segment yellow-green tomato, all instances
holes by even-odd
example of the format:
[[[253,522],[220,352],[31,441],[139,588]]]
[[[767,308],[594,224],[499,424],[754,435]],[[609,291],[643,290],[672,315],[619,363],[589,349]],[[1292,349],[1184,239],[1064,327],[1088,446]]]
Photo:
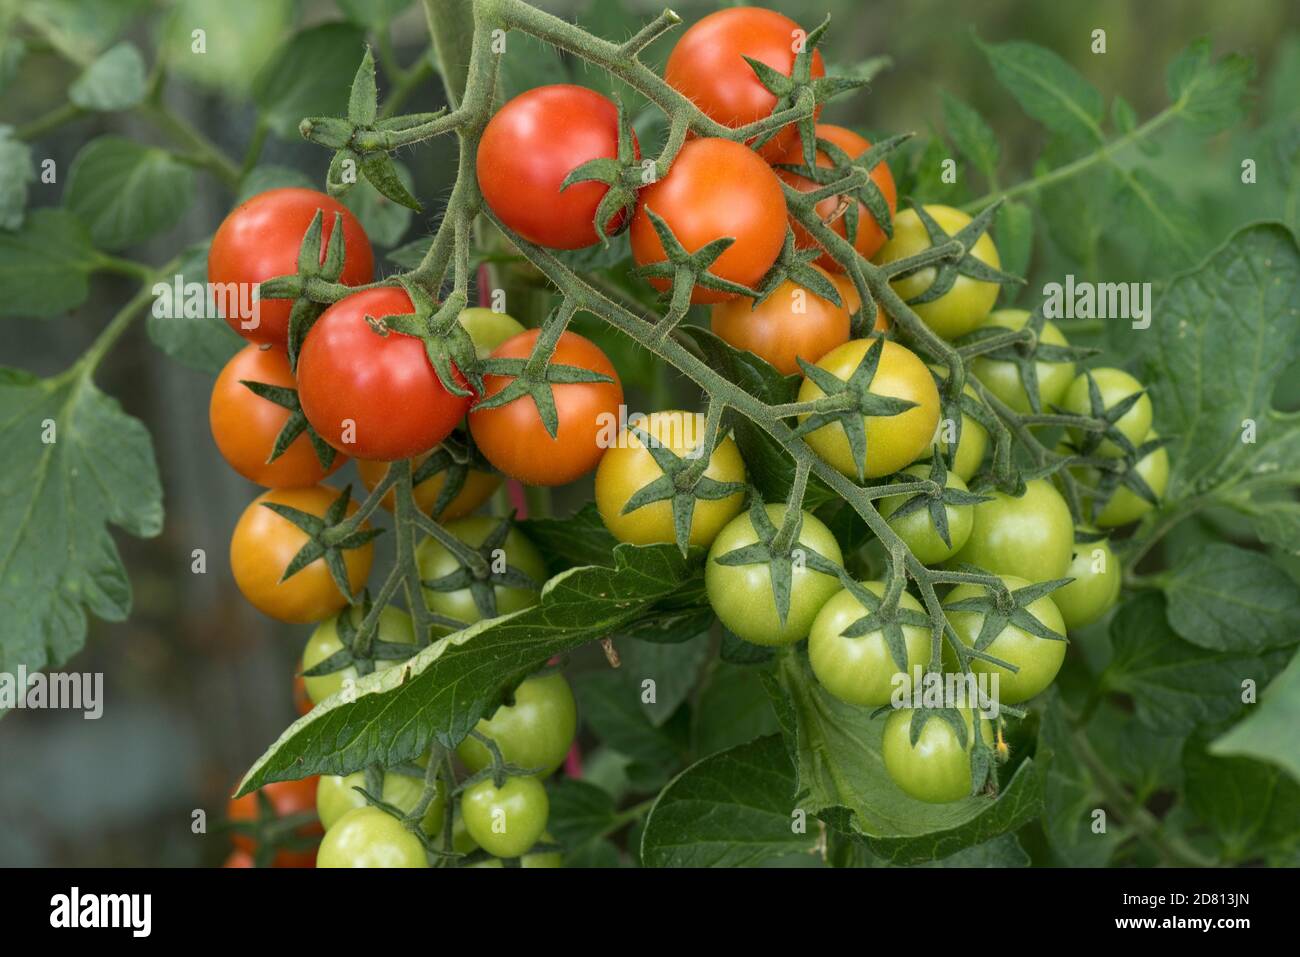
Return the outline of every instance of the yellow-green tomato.
[[[957,447],[950,470],[967,483],[978,470],[984,459],[988,446],[989,434],[982,424],[963,411],[960,417],[960,432],[957,436]],[[939,420],[935,436],[931,444],[938,444],[942,452],[947,453],[951,438],[956,432],[956,420],[944,417]],[[978,395],[970,385],[966,384],[963,389],[963,394],[978,402]],[[931,365],[931,369],[939,375],[941,380],[947,378],[947,372],[941,366]]]
[[[366,800],[356,788],[366,786],[366,775],[363,770],[345,776],[321,774],[317,787],[316,808],[322,824],[327,830],[350,810],[367,806]],[[424,784],[422,779],[401,773],[389,771],[383,774],[381,800],[408,813],[417,806],[422,796]],[[446,801],[441,784],[422,821],[422,828],[427,834],[435,835],[442,824]]]
[[[544,787],[535,777],[508,777],[503,787],[497,788],[490,778],[469,786],[462,794],[461,807],[468,834],[484,850],[495,857],[506,858],[521,857],[537,843],[545,831],[549,809],[549,803]]]
[[[978,719],[981,735],[987,744],[992,745],[993,735],[989,721],[972,714],[970,709],[961,709],[966,729],[964,746],[952,727],[940,714],[931,713],[925,722],[915,746],[911,743],[910,731],[914,710],[904,708],[893,711],[886,720],[882,740],[882,755],[886,771],[897,786],[912,798],[929,803],[947,803],[971,796],[973,785],[970,757],[975,741],[975,724]]]
[[[497,615],[502,615],[531,607],[539,602],[540,586],[547,580],[547,568],[541,555],[531,541],[515,528],[511,528],[498,555],[490,556],[489,562],[518,569],[538,584],[537,589],[498,584],[494,585]],[[426,588],[425,593],[429,607],[433,612],[470,624],[483,618],[468,587],[445,592]],[[421,542],[415,551],[422,581],[435,580],[457,571],[462,567],[455,556],[439,541],[431,537]],[[498,525],[501,519],[485,516],[473,516],[444,523],[444,528],[461,541],[477,549]]]
[[[321,623],[315,628],[304,649],[301,663],[305,672],[344,648],[337,632],[340,618],[348,614],[354,627],[359,626],[364,617],[360,607],[354,606]],[[387,643],[415,643],[415,632],[410,616],[399,608],[387,605],[380,613],[375,639]],[[323,675],[303,678],[307,694],[313,704],[318,703],[341,689],[346,681],[354,683],[358,677],[355,665],[348,665],[342,669]],[[385,670],[402,663],[394,659],[378,659],[374,661],[374,671]]]
[[[1021,378],[1019,367],[1013,362],[982,355],[971,360],[970,372],[993,394],[1017,413],[1027,414],[1032,411],[1026,387]],[[1064,362],[1035,361],[1035,367],[1041,412],[1049,412],[1054,404],[1058,406],[1075,377],[1075,365],[1072,361]],[[1013,331],[1023,328],[1030,313],[1024,310],[1008,309],[994,311],[980,324],[981,328],[996,327]],[[1043,344],[1064,346],[1069,342],[1054,323],[1045,320],[1038,339]]]
[[[977,658],[970,660],[971,671],[977,675],[985,674],[998,676],[997,700],[1006,704],[1016,704],[1027,700],[1042,692],[1055,679],[1066,654],[1065,623],[1050,595],[1041,597],[1026,605],[1024,609],[1050,631],[1062,636],[1062,640],[1042,638],[1009,622],[983,651],[1017,668],[1016,672]],[[944,615],[964,646],[973,647],[979,637],[986,616],[982,611],[948,611]],[[945,607],[967,599],[985,597],[989,590],[983,585],[965,584],[955,587],[944,600]],[[1000,575],[1001,580],[1011,591],[1028,586],[1031,582],[1012,576]],[[956,654],[945,643],[945,660],[950,671],[958,669]]]
[[[988,493],[992,498],[973,507],[972,529],[965,545],[950,560],[951,564],[969,563],[994,574],[1012,575],[1032,581],[1041,581],[1063,577],[1071,559],[1073,548],[1073,522],[1066,502],[1053,486],[1044,479],[1028,481],[1024,494],[1017,498],[993,489]]]
[[[635,544],[674,543],[675,537],[671,499],[661,499],[625,513],[623,509],[634,494],[662,477],[664,473],[635,431],[623,429],[616,443],[602,458],[595,477],[595,496],[597,508],[605,525],[618,540]],[[653,413],[630,423],[664,448],[688,463],[694,461],[691,457],[705,439],[706,418],[703,414],[670,410]],[[744,491],[738,491],[720,499],[697,498],[690,525],[689,545],[708,546],[726,523],[737,515],[744,505]],[[709,458],[704,476],[722,483],[744,483],[745,467],[736,443],[728,436],[718,444]]]
[[[520,860],[520,866],[524,868],[560,868],[564,866],[563,854],[558,851],[548,851],[525,854]],[[505,866],[501,859],[495,857],[470,865],[476,868],[501,868]],[[541,840],[545,843],[555,843],[553,837],[548,833],[543,833]]]
[[[904,346],[886,340],[874,375],[868,387],[872,394],[907,400],[916,404],[897,415],[862,416],[866,437],[865,477],[877,477],[890,474],[917,460],[928,450],[939,421],[940,409],[938,392],[933,377],[920,359]],[[858,465],[841,421],[833,421],[805,436],[807,443],[826,462],[845,476],[858,477]],[[815,365],[843,381],[848,381],[876,339],[859,339],[850,341],[825,354]],[[823,389],[806,377],[799,388],[798,401],[808,402],[824,397]]]
[[[783,624],[780,619],[772,588],[770,565],[766,562],[741,565],[721,564],[718,559],[730,552],[758,542],[759,537],[746,511],[735,518],[719,533],[710,550],[705,572],[706,593],[712,608],[724,625],[743,640],[766,646],[789,645],[807,636],[819,610],[840,587],[838,578],[812,568],[801,558],[798,544],[810,549],[837,565],[843,566],[842,552],[831,531],[817,518],[804,511],[792,568],[789,609]],[[784,504],[767,504],[765,508],[769,520],[779,529],[787,512]]]
[[[881,630],[875,630],[856,637],[845,637],[844,630],[871,613],[847,587],[831,597],[818,613],[810,632],[808,650],[812,669],[819,682],[834,696],[845,702],[865,707],[878,707],[889,702],[897,687],[902,695],[910,695],[912,669],[926,664],[930,659],[931,639],[929,627],[906,624],[901,626],[905,656],[904,668],[894,657]],[[899,608],[925,613],[920,603],[904,591],[899,602]],[[861,584],[877,596],[884,596],[884,582],[868,581]]]
[[[901,516],[894,514],[915,495],[897,495],[883,498],[880,502],[879,509],[881,515],[919,561],[926,565],[935,565],[949,558],[964,546],[970,536],[973,524],[973,505],[944,503],[949,542],[945,543],[932,519],[928,503]],[[904,470],[901,474],[923,479],[929,477],[930,465],[914,465]],[[947,471],[945,483],[946,488],[967,491],[966,483],[952,471]]]
[[[1068,630],[1081,628],[1097,620],[1117,602],[1121,587],[1121,566],[1106,538],[1092,542],[1076,542],[1072,561],[1066,573],[1073,581],[1051,593],[1051,599],[1057,607]]]
[[[469,334],[479,358],[484,359],[503,342],[524,331],[525,327],[509,315],[482,307],[468,307],[460,313],[458,320]]]
[[[1123,526],[1136,521],[1152,509],[1153,505],[1130,488],[1121,484],[1115,488],[1110,497],[1094,516],[1095,525],[1105,528]],[[1169,467],[1168,453],[1164,446],[1160,446],[1137,462],[1134,467],[1136,471],[1158,499],[1163,498],[1168,485]],[[1095,487],[1095,470],[1085,469],[1090,475],[1084,480]],[[1159,437],[1155,431],[1151,430],[1141,444]]]
[[[402,823],[379,808],[368,806],[349,810],[327,831],[318,851],[317,868],[424,868],[429,866],[426,851],[416,836],[404,827]]]
[[[1074,378],[1060,404],[1065,411],[1077,415],[1092,416],[1093,412],[1088,377],[1091,376],[1099,391],[1102,408],[1108,410],[1134,394],[1142,393],[1139,399],[1112,424],[1136,448],[1144,441],[1151,427],[1153,410],[1150,398],[1139,381],[1125,371],[1115,368],[1102,367],[1090,370]],[[1092,454],[1113,458],[1123,457],[1125,450],[1110,439],[1104,439]],[[1070,434],[1077,447],[1087,438],[1081,430],[1070,429]]]
[[[999,284],[958,275],[949,290],[932,301],[910,305],[924,322],[941,337],[951,340],[971,332],[992,308],[999,292]],[[907,258],[931,248],[932,244],[925,227],[914,209],[907,209],[898,213],[893,219],[893,236],[875,256],[874,262],[883,265]],[[935,267],[927,267],[890,282],[894,291],[906,301],[921,296],[931,287],[938,275]],[[925,211],[950,238],[971,222],[971,217],[953,207],[926,204]],[[1000,257],[993,241],[986,231],[976,241],[969,251],[975,258],[994,268],[1000,268]]]
[[[521,768],[540,768],[539,776],[544,777],[554,772],[563,762],[573,742],[577,724],[576,705],[569,685],[562,673],[554,673],[528,678],[519,685],[510,701],[500,706],[490,717],[479,720],[476,730],[494,741],[506,762]],[[486,746],[472,737],[466,737],[457,748],[458,755],[471,772],[476,772],[491,764],[491,755]]]

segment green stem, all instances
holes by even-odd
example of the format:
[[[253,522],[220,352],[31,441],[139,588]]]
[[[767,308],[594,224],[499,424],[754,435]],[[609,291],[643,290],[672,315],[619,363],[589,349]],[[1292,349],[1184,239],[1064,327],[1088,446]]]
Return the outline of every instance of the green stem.
[[[215,145],[187,121],[160,104],[152,103],[141,107],[157,124],[177,140],[192,150],[195,163],[208,169],[221,179],[232,191],[237,191],[241,180],[241,170]]]
[[[25,141],[32,141],[49,132],[82,115],[82,110],[71,102],[67,102],[32,121],[18,128],[14,134],[17,139]]]

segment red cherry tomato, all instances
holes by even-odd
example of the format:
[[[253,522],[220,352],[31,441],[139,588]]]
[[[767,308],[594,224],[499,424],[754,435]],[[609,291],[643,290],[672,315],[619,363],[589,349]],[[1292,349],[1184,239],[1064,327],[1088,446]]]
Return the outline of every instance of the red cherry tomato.
[[[449,434],[468,409],[471,398],[453,395],[444,388],[428,359],[422,340],[393,331],[380,336],[365,319],[412,313],[413,305],[405,290],[389,287],[358,292],[333,304],[318,319],[304,341],[298,363],[299,399],[306,417],[319,434],[335,448],[362,459],[390,461],[414,456],[433,448]]]
[[[226,288],[218,293],[218,303],[224,303],[223,315],[234,330],[252,342],[286,346],[292,301],[280,299],[263,300],[253,309],[252,286],[274,277],[296,273],[301,242],[318,210],[323,214],[322,259],[333,228],[335,213],[343,214],[345,257],[340,283],[353,286],[366,284],[372,280],[374,265],[372,249],[361,224],[347,208],[327,194],[304,188],[282,188],[265,191],[243,202],[229,213],[214,235],[208,256],[208,282]]]

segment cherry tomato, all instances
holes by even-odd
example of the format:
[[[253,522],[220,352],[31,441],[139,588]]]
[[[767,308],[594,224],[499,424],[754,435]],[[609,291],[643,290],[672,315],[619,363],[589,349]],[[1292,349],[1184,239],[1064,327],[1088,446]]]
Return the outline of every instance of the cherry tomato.
[[[369,806],[357,787],[366,788],[366,772],[359,771],[348,775],[321,775],[316,794],[316,808],[322,824],[328,832],[348,811]],[[405,773],[386,771],[382,777],[382,800],[409,814],[419,803],[423,795],[424,783],[422,779]],[[422,820],[422,828],[426,834],[433,836],[439,833],[442,826],[446,802],[446,797],[440,785]]]
[[[659,500],[624,514],[623,509],[631,497],[649,484],[662,478],[664,473],[636,434],[625,428],[600,462],[595,479],[596,504],[604,524],[618,540],[641,545],[676,541],[670,500]],[[703,414],[671,410],[652,414],[632,423],[680,458],[690,462],[692,452],[704,440],[706,419]],[[720,499],[697,499],[692,513],[689,540],[690,545],[707,546],[744,505],[744,491],[738,491]],[[713,451],[704,474],[707,478],[724,483],[744,483],[745,468],[736,443],[728,436]]]
[[[973,507],[973,527],[965,546],[952,557],[951,563],[969,563],[994,574],[1014,576],[1037,582],[1064,577],[1073,552],[1073,522],[1066,502],[1051,484],[1043,479],[1029,481],[1023,495],[1017,498],[995,490],[987,492],[992,498]]]
[[[574,739],[577,723],[576,705],[569,684],[561,673],[552,673],[528,678],[517,687],[511,699],[497,708],[492,715],[479,721],[475,729],[495,742],[505,762],[526,769],[539,768],[538,777],[547,777],[562,764]],[[472,773],[491,765],[491,755],[487,747],[472,737],[466,737],[457,748],[457,754]]]
[[[933,378],[923,362],[903,345],[886,340],[869,390],[874,394],[904,399],[917,404],[894,416],[863,416],[866,438],[865,476],[876,477],[891,474],[918,459],[929,447],[939,421],[939,396]],[[805,438],[810,447],[833,468],[854,479],[859,471],[841,422],[835,421],[810,433]],[[823,356],[816,365],[844,381],[848,381],[875,340],[861,339],[850,341]],[[811,379],[805,378],[798,393],[798,402],[819,399],[826,394]]]
[[[545,830],[549,811],[549,802],[544,787],[536,778],[514,776],[507,778],[503,787],[497,788],[490,778],[469,786],[462,794],[461,805],[467,832],[482,849],[497,857],[506,858],[521,857],[538,842]]]
[[[1119,484],[1104,503],[1094,503],[1093,523],[1102,528],[1120,527],[1136,521],[1152,509],[1152,504],[1124,485]],[[1162,446],[1142,457],[1133,467],[1158,499],[1163,497],[1168,485],[1169,463],[1166,447]],[[1096,489],[1101,480],[1097,470],[1090,467],[1076,467],[1071,470],[1084,485]],[[1152,429],[1139,445],[1159,437]]]
[[[848,275],[841,273],[828,273],[840,294],[843,305],[851,318],[861,307],[861,299],[856,286]],[[887,330],[891,324],[890,319],[878,302],[876,308],[876,316],[873,326],[873,332],[882,332]]]
[[[450,520],[468,515],[488,501],[500,485],[501,477],[490,472],[471,469],[466,475],[462,487],[436,518]],[[413,491],[416,507],[426,514],[431,514],[447,478],[447,470],[441,470],[414,486]],[[373,490],[385,477],[391,463],[357,460],[358,473],[367,490]],[[391,512],[395,506],[395,493],[391,488],[381,500],[381,506]],[[416,472],[432,451],[414,457],[412,467]]]
[[[231,568],[237,585],[246,599],[261,612],[279,620],[294,623],[318,622],[340,610],[349,603],[331,577],[323,559],[318,558],[281,582],[281,577],[292,559],[309,540],[307,534],[289,521],[262,504],[269,503],[284,505],[319,517],[324,515],[338,496],[338,491],[328,486],[316,486],[308,488],[271,490],[257,497],[245,510],[235,526],[230,547]],[[368,542],[357,548],[343,550],[342,555],[353,595],[359,592],[369,575],[373,559],[373,542]],[[349,502],[348,513],[355,512],[357,503]]]
[[[305,432],[294,439],[279,457],[268,462],[277,437],[290,415],[289,410],[255,394],[241,382],[249,381],[293,389],[296,384],[285,352],[277,347],[262,348],[251,343],[235,354],[223,368],[214,385],[209,408],[209,419],[213,437],[218,449],[231,468],[250,481],[270,488],[312,486],[347,462],[346,456],[336,454],[329,470],[322,467]]]
[[[339,618],[346,614],[354,627],[359,626],[364,618],[361,607],[353,606],[322,622],[315,628],[304,649],[302,657],[303,670],[309,670],[344,649],[339,636]],[[374,640],[390,643],[412,644],[412,655],[416,638],[411,618],[405,611],[390,605],[381,610]],[[344,668],[324,675],[304,678],[307,695],[313,703],[318,703],[342,689],[345,683],[355,683],[358,677],[356,665],[349,665]],[[396,659],[376,659],[374,663],[374,671],[383,671],[403,663]]]
[[[1063,663],[1066,652],[1066,641],[1041,637],[1008,622],[982,651],[1016,667],[1015,672],[978,658],[970,660],[970,670],[977,675],[995,675],[999,678],[996,699],[1005,704],[1018,704],[1036,696],[1051,684]],[[986,615],[978,611],[946,611],[945,616],[960,641],[968,647],[973,647],[981,634]],[[1030,602],[1024,609],[1047,628],[1064,638],[1067,626],[1049,594]],[[945,607],[967,599],[985,597],[990,590],[984,585],[963,584],[954,588],[944,600]],[[1012,591],[1028,586],[1030,582],[1014,576],[999,575],[1004,584]],[[956,671],[959,667],[955,652],[945,643],[945,660],[948,670]]]
[[[482,307],[468,307],[460,313],[458,320],[469,334],[479,358],[485,358],[502,343],[516,335],[526,331],[523,325],[507,314]]]
[[[355,293],[325,309],[306,337],[298,361],[299,398],[306,417],[320,435],[335,448],[362,459],[387,461],[408,458],[428,451],[448,436],[470,406],[470,396],[455,396],[444,388],[426,355],[424,343],[418,338],[391,331],[381,336],[365,320],[412,313],[414,307],[407,293],[399,288],[385,287]],[[458,384],[465,388],[465,380],[457,373]]]
[[[1141,392],[1140,398],[1113,424],[1135,448],[1145,441],[1151,426],[1153,410],[1150,398],[1139,381],[1125,371],[1115,368],[1104,367],[1088,370],[1072,380],[1059,404],[1066,411],[1076,415],[1093,416],[1088,378],[1092,378],[1098,388],[1104,410],[1109,410],[1130,396]],[[1092,454],[1112,458],[1121,458],[1126,451],[1111,439],[1104,439]],[[1082,430],[1070,429],[1069,433],[1076,446],[1080,446],[1086,437]]]
[[[578,182],[562,190],[564,179],[576,168],[593,159],[618,157],[618,110],[610,100],[590,89],[565,83],[536,87],[511,99],[491,118],[482,134],[475,159],[478,180],[484,199],[505,225],[532,243],[553,248],[574,249],[591,245],[599,240],[594,223],[597,210],[609,187],[597,181]],[[615,213],[606,226],[607,235],[617,232],[623,221],[622,213]]]
[[[957,505],[945,503],[944,507],[950,544],[945,544],[930,516],[929,507],[923,506],[898,518],[893,514],[914,496],[908,495],[887,496],[880,500],[879,511],[893,530],[903,541],[915,557],[925,565],[935,565],[949,558],[963,547],[970,536],[973,524],[973,505]],[[930,465],[915,465],[904,470],[900,475],[924,479],[929,477]],[[946,473],[946,487],[966,491],[967,485],[953,470]]]
[[[986,428],[966,412],[962,412],[960,432],[957,441],[957,447],[950,470],[966,482],[977,472],[984,459],[988,447],[989,437]],[[945,455],[949,447],[948,437],[952,434],[954,419],[942,418],[932,444],[938,444]],[[940,384],[947,379],[947,371],[939,366],[931,364],[930,369],[937,374]],[[978,395],[968,383],[963,389],[963,394],[978,402]]]
[[[950,289],[934,301],[911,305],[912,310],[936,333],[946,339],[955,339],[971,331],[991,310],[999,291],[999,284],[958,275]],[[876,254],[875,263],[884,265],[912,256],[931,247],[929,236],[916,211],[909,209],[898,213],[893,222],[893,236]],[[920,296],[928,290],[936,278],[935,267],[927,267],[891,282],[892,289],[905,301]],[[951,207],[927,204],[924,209],[950,237],[971,222],[971,217]],[[989,234],[985,231],[968,252],[977,259],[995,268],[1001,267],[998,252]]]
[[[734,129],[768,117],[777,105],[777,97],[762,84],[746,57],[757,60],[789,77],[805,34],[798,24],[778,12],[752,7],[737,7],[714,12],[687,29],[673,48],[664,71],[664,80],[692,101],[711,119]],[[782,128],[759,149],[763,157],[771,162],[780,155],[791,140],[798,141],[797,131],[793,124]],[[812,52],[811,77],[815,79],[826,75],[820,51]]]
[[[914,710],[904,708],[893,711],[886,720],[882,741],[882,755],[887,773],[903,792],[918,800],[930,803],[945,803],[960,800],[971,795],[973,782],[969,756],[975,741],[975,719],[969,709],[960,710],[966,726],[965,748],[942,715],[932,713],[925,722],[916,745],[911,745],[910,730]],[[992,744],[993,737],[989,721],[979,718],[980,732],[987,744]]]
[[[715,240],[728,237],[736,240],[707,268],[711,275],[755,289],[780,254],[786,231],[786,207],[777,175],[757,154],[738,143],[713,137],[688,141],[675,158],[667,176],[641,190],[630,233],[633,255],[638,267],[666,260],[665,250],[646,210],[661,216],[684,249],[692,253]],[[717,303],[734,297],[733,293],[696,285],[691,296],[691,303]],[[669,288],[670,280],[652,276],[650,283],[661,292]]]
[[[558,851],[527,853],[518,860],[521,868],[560,868],[564,866],[564,861],[562,853]],[[468,866],[475,868],[503,868],[504,864],[500,858],[490,858]],[[553,844],[556,840],[548,833],[543,833],[541,843]]]
[[[785,375],[800,373],[799,357],[812,364],[832,349],[848,341],[850,333],[850,316],[846,308],[822,298],[810,289],[786,279],[767,299],[756,306],[750,297],[737,297],[711,307],[711,323],[713,332],[735,348],[754,353]]]
[[[524,395],[500,407],[474,410],[469,415],[470,431],[481,452],[495,467],[524,483],[535,485],[561,485],[574,480],[595,468],[605,451],[600,436],[618,422],[623,393],[618,374],[610,360],[593,342],[567,330],[560,336],[551,359],[553,365],[574,366],[608,376],[612,382],[552,383],[551,388],[559,424],[554,439],[549,435],[531,396]],[[499,359],[528,359],[541,330],[531,329],[502,343],[491,355]],[[484,376],[485,399],[495,395],[514,380],[510,375],[491,374]]]
[[[522,572],[537,583],[537,589],[494,584],[497,614],[501,615],[531,607],[538,603],[540,587],[548,577],[546,565],[533,543],[515,528],[511,528],[505,540],[501,555],[494,558]],[[469,624],[483,619],[469,587],[450,591],[424,590],[428,607],[434,612]],[[454,556],[442,543],[431,537],[421,542],[415,551],[422,581],[435,580],[456,571],[462,567]],[[444,523],[444,529],[462,541],[477,548],[499,524],[500,519],[484,516],[474,516]]]
[[[374,265],[373,254],[366,233],[352,212],[332,197],[314,190],[299,188],[277,188],[259,194],[238,205],[221,224],[213,237],[208,256],[208,282],[218,288],[218,302],[228,323],[238,333],[253,342],[286,347],[292,300],[270,299],[254,303],[251,287],[274,277],[296,273],[301,242],[318,210],[322,212],[321,262],[334,225],[335,213],[342,213],[345,260],[339,282],[351,286],[364,285],[372,280]]]
[[[993,394],[1017,413],[1027,414],[1032,411],[1028,395],[1017,365],[1013,362],[980,355],[972,359],[969,371]],[[1073,362],[1053,362],[1035,361],[1035,369],[1038,385],[1041,411],[1050,413],[1052,406],[1059,405],[1074,376],[1075,367]],[[983,328],[997,327],[1009,330],[1022,329],[1030,315],[1026,310],[1007,309],[994,311],[979,325]],[[1045,321],[1039,337],[1042,343],[1061,346],[1068,345],[1068,341],[1055,324]]]
[[[274,827],[277,819],[302,816],[305,822],[290,833],[284,833],[285,847],[278,846],[273,861],[273,867],[312,867],[316,861],[317,851],[314,839],[324,832],[319,820],[315,820],[315,797],[317,778],[313,776],[302,779],[272,782],[254,792],[230,799],[227,805],[227,819],[233,823],[255,822],[260,821],[269,829]],[[236,830],[230,833],[236,849],[252,856],[258,850],[258,836]],[[270,805],[269,816],[263,819],[259,794],[266,798]]]
[[[885,244],[887,236],[866,206],[858,201],[858,222],[853,246],[861,256],[869,259]],[[850,159],[855,159],[870,149],[870,142],[851,130],[830,124],[816,124],[816,137],[844,151]],[[831,228],[842,237],[848,237],[846,217],[838,209],[842,201],[841,196],[830,196],[815,205],[815,214],[824,221],[832,219]],[[885,198],[891,218],[896,211],[897,199],[895,184],[888,164],[882,161],[871,170],[870,177]],[[804,166],[801,141],[795,136],[789,143],[784,153],[774,161],[781,165]],[[778,176],[801,192],[810,192],[822,186],[796,172],[778,169]],[[790,221],[798,248],[815,248],[818,244],[792,214]],[[825,269],[843,273],[845,268],[826,251],[815,261]],[[830,157],[819,148],[816,157],[818,168],[829,168],[834,165]]]
[[[877,629],[858,636],[846,637],[843,633],[845,629],[869,615],[870,611],[847,587],[831,597],[816,616],[809,637],[808,652],[812,669],[819,682],[834,696],[847,703],[874,708],[890,703],[897,681],[903,694],[909,694],[913,669],[929,662],[931,652],[931,635],[929,627],[907,624],[901,625],[907,668],[901,671],[886,642],[883,632]],[[925,613],[917,599],[905,592],[900,597],[899,608]],[[884,596],[884,582],[867,581],[860,584],[878,596]]]
[[[820,609],[840,587],[837,577],[810,568],[804,560],[793,562],[789,608],[784,623],[780,619],[772,589],[770,566],[765,562],[743,565],[724,565],[717,562],[721,556],[759,541],[749,514],[745,512],[737,516],[719,533],[710,550],[705,572],[705,583],[708,600],[721,622],[737,636],[751,643],[768,646],[789,645],[807,636]],[[833,534],[820,520],[804,512],[798,543],[840,566],[843,562],[842,552]],[[769,504],[764,507],[771,522],[779,529],[786,513],[786,505]]]
[[[1051,593],[1050,597],[1058,609],[1067,629],[1071,631],[1081,628],[1097,620],[1116,604],[1121,590],[1122,569],[1107,539],[1102,539],[1092,542],[1076,542],[1071,563],[1066,573],[1073,581]]]
[[[321,844],[317,868],[428,868],[427,853],[417,837],[398,820],[379,808],[368,806],[348,810],[327,832]]]

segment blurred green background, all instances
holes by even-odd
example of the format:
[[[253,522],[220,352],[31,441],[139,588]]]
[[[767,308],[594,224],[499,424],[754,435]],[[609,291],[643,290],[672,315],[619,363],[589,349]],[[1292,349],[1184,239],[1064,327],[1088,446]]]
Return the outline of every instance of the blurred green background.
[[[243,603],[229,575],[226,551],[231,527],[256,490],[223,466],[206,426],[210,377],[163,357],[138,323],[100,369],[99,386],[145,423],[153,437],[165,493],[166,523],[162,536],[146,541],[115,535],[135,588],[134,615],[123,625],[92,621],[87,647],[67,669],[105,673],[106,707],[98,722],[61,712],[14,712],[0,722],[0,865],[194,865],[219,863],[228,849],[224,837],[191,835],[191,813],[202,807],[214,824],[236,779],[294,716],[289,682],[308,629],[271,623]],[[1029,40],[1054,50],[1109,97],[1122,93],[1142,120],[1166,105],[1164,68],[1193,38],[1209,36],[1216,56],[1237,51],[1257,60],[1262,94],[1250,123],[1204,142],[1168,138],[1158,159],[1165,178],[1216,245],[1237,224],[1267,216],[1297,224],[1296,191],[1239,189],[1239,163],[1256,144],[1296,135],[1300,121],[1300,4],[1287,0],[1229,4],[1205,2],[956,2],[952,0],[769,3],[811,28],[828,12],[833,24],[823,48],[832,72],[886,56],[892,61],[863,94],[828,108],[823,118],[874,134],[942,129],[942,90],[955,93],[985,116],[1000,141],[1003,187],[1028,176],[1044,135],[997,83],[972,34],[986,41]],[[59,108],[78,69],[73,63],[122,37],[136,43],[152,67],[161,43],[175,65],[165,96],[172,108],[231,156],[239,158],[258,129],[249,96],[260,71],[275,69],[279,47],[299,29],[351,17],[360,24],[383,9],[401,10],[387,29],[383,61],[409,65],[429,54],[422,8],[400,0],[185,0],[173,4],[138,0],[0,0],[0,122],[20,129]],[[90,301],[67,319],[0,322],[0,362],[49,376],[73,362],[131,290],[125,281],[98,277]],[[56,205],[74,157],[91,138],[108,133],[148,142],[165,142],[156,125],[132,113],[80,117],[34,140],[34,157],[56,162],[57,182],[32,184],[30,206]],[[454,143],[445,139],[402,155],[427,212],[410,218],[390,209],[381,245],[389,249],[429,234],[454,173]],[[125,254],[154,264],[209,236],[236,198],[211,176],[199,175],[196,201],[173,231]],[[619,40],[635,19],[653,17],[662,4],[637,0],[549,0],[539,5]],[[275,121],[259,162],[298,170],[321,185],[330,154],[293,136],[294,116]],[[557,61],[524,45],[512,49],[504,81],[515,90],[555,75]],[[643,366],[627,370],[632,404],[694,399]],[[434,110],[444,102],[437,76],[429,76],[406,102],[406,111]],[[545,294],[512,298],[510,312],[534,322],[550,303]],[[1031,269],[1047,273],[1058,250],[1040,236]],[[208,55],[186,56],[192,27],[207,29]],[[688,23],[717,5],[672,4]],[[652,46],[646,60],[661,64],[672,44],[672,34]],[[579,486],[555,502],[561,515],[587,495]],[[208,574],[189,572],[193,548],[207,551]],[[1106,54],[1089,52],[1095,29],[1106,30]],[[337,64],[344,90],[358,61]],[[16,36],[27,50],[20,60],[12,55]]]

